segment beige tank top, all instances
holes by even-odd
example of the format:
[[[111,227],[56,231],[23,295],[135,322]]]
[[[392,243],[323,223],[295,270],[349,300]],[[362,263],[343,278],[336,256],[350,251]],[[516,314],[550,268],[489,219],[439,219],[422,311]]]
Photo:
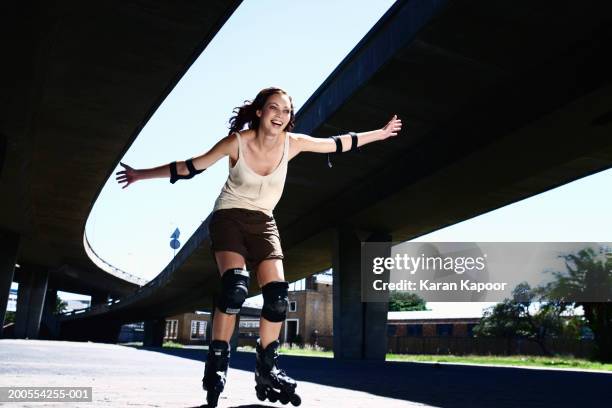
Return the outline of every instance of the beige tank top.
[[[238,143],[238,159],[233,167],[229,163],[229,175],[214,206],[213,212],[219,209],[240,208],[261,211],[272,217],[273,210],[280,199],[283,191],[286,178],[289,152],[289,135],[285,133],[285,140],[283,154],[280,163],[270,174],[263,176],[250,169],[244,158],[244,150],[242,146],[240,133],[236,132]]]

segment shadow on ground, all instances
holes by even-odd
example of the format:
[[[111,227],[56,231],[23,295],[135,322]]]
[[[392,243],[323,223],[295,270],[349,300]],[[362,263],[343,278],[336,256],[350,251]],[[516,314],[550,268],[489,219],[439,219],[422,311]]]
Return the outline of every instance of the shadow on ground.
[[[316,357],[280,356],[280,367],[298,381],[305,381],[323,385],[361,391],[376,395],[448,408],[533,407],[601,407],[612,399],[612,374],[583,372],[497,367],[485,367],[399,362],[337,361],[333,359]],[[200,361],[205,360],[205,351],[195,349],[148,348],[137,348]],[[246,352],[233,352],[230,365],[233,369],[254,371],[255,354]],[[246,405],[241,408],[266,407],[266,405]]]
[[[250,404],[246,405],[242,405],[229,407],[232,408],[274,408],[277,406],[275,405],[267,405],[253,404]],[[207,404],[196,407],[190,407],[193,408],[208,408],[209,406]]]

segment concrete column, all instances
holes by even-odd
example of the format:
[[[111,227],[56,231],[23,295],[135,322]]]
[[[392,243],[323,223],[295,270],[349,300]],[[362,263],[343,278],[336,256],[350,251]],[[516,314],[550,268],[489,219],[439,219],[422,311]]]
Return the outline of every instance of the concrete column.
[[[48,282],[48,271],[45,267],[35,266],[26,266],[22,265],[22,278],[19,284],[17,304],[17,308],[15,328],[15,337],[35,339],[39,337],[41,319],[44,306]]]
[[[144,328],[144,335],[143,346],[152,347],[162,347],[165,333],[166,322],[164,318],[159,318],[145,321]]]
[[[8,231],[0,231],[0,338],[2,338],[2,334],[11,285],[13,281],[15,264],[17,259],[19,244],[19,235]]]
[[[212,325],[213,323],[214,307],[210,312],[206,328],[206,342],[209,344],[212,338]]]
[[[57,294],[58,290],[53,288],[48,287],[45,299],[45,306],[44,313],[53,314],[55,313],[57,298]]]
[[[334,246],[333,263],[333,340],[334,358],[342,360],[353,359],[367,359],[384,360],[386,351],[387,333],[386,329],[388,304],[384,302],[379,303],[361,302],[361,241],[356,232],[346,226],[342,226],[337,229]],[[388,234],[377,234],[369,236],[368,241],[386,242],[391,240]]]
[[[239,334],[239,330],[240,314],[237,314],[236,316],[234,330],[231,338],[229,344],[230,344],[230,348],[232,351],[236,351],[238,344]]]
[[[59,337],[59,320],[55,315],[57,296],[57,289],[47,288],[47,292],[45,298],[45,303],[42,317],[41,326],[46,328],[47,337],[46,338],[55,339]]]
[[[364,359],[373,360],[385,361],[388,345],[387,327],[388,307],[388,297],[385,302],[366,302],[364,308]],[[376,256],[383,257],[389,257],[391,254],[391,235],[384,233],[374,233],[367,238],[367,242],[372,242],[387,243]],[[387,283],[389,280],[389,273],[387,272],[379,277]]]
[[[106,305],[108,300],[109,294],[104,292],[96,292],[91,294],[91,307],[102,304],[102,305]]]

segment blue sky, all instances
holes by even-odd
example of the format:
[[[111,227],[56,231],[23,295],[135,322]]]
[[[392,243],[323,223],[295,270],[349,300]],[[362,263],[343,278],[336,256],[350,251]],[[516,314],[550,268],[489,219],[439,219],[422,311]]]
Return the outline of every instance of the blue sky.
[[[227,133],[227,122],[233,108],[254,97],[259,90],[268,86],[281,86],[292,95],[297,110],[390,6],[394,1],[301,1],[280,3],[266,0],[245,0],[151,119],[122,160],[136,168],[151,167],[194,156],[207,150]],[[170,236],[177,226],[181,231],[180,240],[183,244],[209,213],[227,175],[227,161],[223,159],[198,177],[171,185],[167,179],[140,181],[122,190],[113,178],[108,181],[94,207],[85,229],[92,246],[103,259],[119,268],[149,280],[154,278],[171,259]],[[419,238],[424,241],[611,241],[612,221],[612,192],[609,188],[612,174],[610,170]]]
[[[278,85],[291,93],[297,110],[394,2],[390,1],[305,1],[282,3],[263,0],[251,1],[246,0],[236,11],[147,124],[124,158],[124,162],[136,168],[151,167],[177,160],[183,160],[206,151],[227,134],[227,123],[234,107],[242,104],[245,99],[253,99],[261,88]],[[153,279],[171,259],[173,252],[169,245],[170,236],[177,226],[181,232],[180,240],[183,244],[211,211],[214,202],[227,176],[227,160],[223,159],[198,177],[171,185],[167,179],[140,181],[123,190],[113,179],[109,180],[94,207],[86,228],[91,245],[99,255],[114,266],[147,279]]]

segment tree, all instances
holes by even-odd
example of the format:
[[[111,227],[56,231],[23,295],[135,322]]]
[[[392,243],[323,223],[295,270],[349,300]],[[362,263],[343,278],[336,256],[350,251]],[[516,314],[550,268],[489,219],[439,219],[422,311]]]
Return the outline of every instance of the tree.
[[[67,302],[63,301],[59,296],[56,296],[56,300],[55,309],[54,313],[62,313],[66,310],[67,306]]]
[[[473,329],[475,336],[486,337],[499,337],[507,339],[507,353],[510,354],[510,345],[513,338],[525,338],[536,342],[540,347],[543,353],[547,355],[551,354],[545,343],[545,338],[563,336],[565,325],[562,313],[567,310],[566,306],[559,302],[542,302],[538,296],[540,291],[532,289],[528,283],[524,282],[515,287],[512,294],[512,299],[507,299],[486,310],[479,324]]]
[[[612,257],[604,255],[607,248],[601,248],[599,255],[593,248],[586,248],[576,253],[563,255],[567,272],[552,272],[556,280],[540,288],[541,294],[549,299],[558,301],[565,304],[570,304],[575,307],[582,306],[587,324],[593,333],[596,347],[594,358],[606,362],[612,362]]]
[[[413,311],[426,310],[426,302],[416,294],[396,291],[392,291],[390,294],[389,305],[389,311]]]
[[[13,311],[7,311],[5,315],[5,319],[4,324],[6,325],[10,323],[15,323],[15,317],[16,313]]]

